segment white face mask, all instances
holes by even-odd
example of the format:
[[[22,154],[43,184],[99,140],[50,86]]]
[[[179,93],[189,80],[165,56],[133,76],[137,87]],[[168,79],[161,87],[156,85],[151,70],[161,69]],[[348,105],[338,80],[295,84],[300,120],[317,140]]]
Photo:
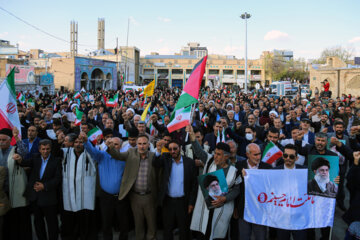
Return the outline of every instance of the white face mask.
[[[252,141],[253,139],[253,135],[250,133],[246,133],[245,137],[247,139],[245,140]]]

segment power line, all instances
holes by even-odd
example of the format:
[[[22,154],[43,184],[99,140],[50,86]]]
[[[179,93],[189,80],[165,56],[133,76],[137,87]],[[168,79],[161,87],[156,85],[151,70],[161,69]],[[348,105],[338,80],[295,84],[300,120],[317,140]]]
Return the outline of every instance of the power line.
[[[0,9],[10,15],[22,22],[31,27],[47,35],[60,41],[67,42],[65,43],[69,43],[71,42],[60,37],[54,35],[43,30],[36,26],[21,18],[12,13],[0,6]],[[79,44],[78,45],[90,47],[95,47],[91,45]]]

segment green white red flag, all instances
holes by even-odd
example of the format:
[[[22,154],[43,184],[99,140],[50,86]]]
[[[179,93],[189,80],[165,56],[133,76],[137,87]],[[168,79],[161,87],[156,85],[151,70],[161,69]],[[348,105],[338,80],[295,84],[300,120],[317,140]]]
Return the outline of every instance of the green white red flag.
[[[0,129],[6,128],[13,129],[13,127],[17,127],[21,135],[21,127],[17,107],[15,87],[15,67],[9,73],[6,80],[1,83],[0,88],[0,94],[1,98],[0,105]],[[12,138],[11,144],[13,145],[17,144],[15,138]]]
[[[17,100],[24,106],[26,101],[25,97],[20,91],[17,96]]]
[[[76,126],[80,126],[81,124],[81,120],[84,113],[79,110],[78,109],[76,106],[76,115],[75,122],[74,122]]]
[[[102,132],[101,129],[97,128],[99,127],[94,127],[96,128],[91,129],[87,134],[89,140],[95,145],[97,144],[97,140],[98,136],[102,136]]]
[[[68,101],[68,97],[67,94],[63,94],[62,101],[63,102],[64,102]]]
[[[266,145],[266,146],[262,156],[262,161],[268,163],[268,164],[272,164],[278,160],[283,154],[281,150],[271,141]]]
[[[190,124],[191,112],[192,107],[190,106],[176,110],[172,113],[169,125],[167,126],[169,133],[170,133],[178,129],[185,127]]]
[[[74,95],[75,100],[76,99],[79,99],[81,96],[80,92],[78,90]]]
[[[116,93],[114,97],[109,99],[106,103],[106,106],[109,107],[116,107],[118,103],[118,93]]]

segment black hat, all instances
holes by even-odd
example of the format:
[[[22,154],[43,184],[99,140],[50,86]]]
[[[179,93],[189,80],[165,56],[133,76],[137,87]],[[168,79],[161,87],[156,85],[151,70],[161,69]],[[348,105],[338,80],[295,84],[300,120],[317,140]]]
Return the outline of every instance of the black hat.
[[[3,128],[0,130],[0,134],[6,135],[10,137],[11,139],[13,137],[12,130],[8,128]]]
[[[228,144],[221,142],[220,142],[216,145],[216,149],[219,149],[224,151],[225,152],[230,153],[230,146]]]
[[[319,157],[315,159],[312,163],[311,167],[312,171],[314,171],[321,167],[322,166],[327,166],[330,170],[330,164],[328,160],[322,157]]]
[[[139,133],[138,129],[133,127],[134,128],[131,128],[128,132],[128,137],[135,138],[137,138],[139,134]]]
[[[219,181],[217,177],[217,176],[210,174],[206,176],[205,177],[203,181],[203,186],[206,188],[208,188],[210,184],[214,181],[220,182]]]
[[[103,137],[107,136],[108,135],[113,134],[113,130],[109,128],[105,128],[103,131]]]
[[[305,117],[301,118],[302,123],[304,121],[305,122],[309,122],[310,124],[310,119]]]

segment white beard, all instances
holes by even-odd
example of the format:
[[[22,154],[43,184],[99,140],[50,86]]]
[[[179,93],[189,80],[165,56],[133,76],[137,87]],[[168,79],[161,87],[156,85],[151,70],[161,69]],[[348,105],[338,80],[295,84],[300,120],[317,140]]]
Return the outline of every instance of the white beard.
[[[222,194],[222,192],[220,188],[219,190],[214,192],[215,191],[209,191],[209,196],[211,196],[215,201],[216,199],[215,195],[216,196],[221,196]]]
[[[326,190],[326,184],[329,183],[330,179],[329,181],[329,176],[325,177],[321,177],[319,173],[316,173],[315,177],[314,178],[322,192],[325,192]]]

